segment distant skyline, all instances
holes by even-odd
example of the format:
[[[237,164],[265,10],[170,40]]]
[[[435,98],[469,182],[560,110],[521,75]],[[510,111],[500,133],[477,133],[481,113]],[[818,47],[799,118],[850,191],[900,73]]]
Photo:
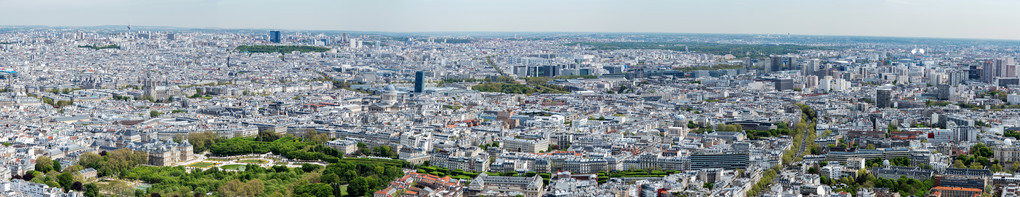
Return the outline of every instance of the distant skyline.
[[[1020,0],[784,0],[774,1],[752,0],[539,0],[239,0],[0,0],[0,25],[94,26],[107,25],[166,26],[194,28],[375,31],[390,32],[618,32],[687,33],[779,34],[911,37],[1000,39],[1020,40],[1020,11]]]

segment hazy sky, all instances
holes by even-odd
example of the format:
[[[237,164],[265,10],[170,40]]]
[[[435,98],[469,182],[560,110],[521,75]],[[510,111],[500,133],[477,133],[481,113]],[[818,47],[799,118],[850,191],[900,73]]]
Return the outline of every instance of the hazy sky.
[[[413,32],[440,31],[550,32],[644,32],[723,33],[839,35],[1013,39],[1020,40],[1020,0],[696,0],[391,0],[0,0],[0,25],[48,25],[52,26],[139,25],[233,28],[272,28],[296,30],[339,30]]]

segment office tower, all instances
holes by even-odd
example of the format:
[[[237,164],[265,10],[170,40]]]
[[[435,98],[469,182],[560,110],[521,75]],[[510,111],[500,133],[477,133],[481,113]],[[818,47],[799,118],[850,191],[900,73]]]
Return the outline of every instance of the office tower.
[[[937,99],[942,100],[950,100],[954,87],[948,84],[939,84],[938,86]]]
[[[967,71],[968,75],[968,79],[973,80],[980,80],[982,79],[983,71],[982,66],[976,65],[970,65],[968,70]]]
[[[797,64],[796,61],[797,60],[792,57],[783,57],[783,59],[782,60],[784,65],[783,70],[789,70],[796,69]]]
[[[774,83],[776,91],[792,90],[793,88],[793,80],[791,79],[776,79],[775,78]]]
[[[935,72],[934,70],[930,69],[925,69],[927,78],[927,82],[925,83],[932,84],[941,84],[943,83],[942,80],[943,79],[945,75],[941,73]]]
[[[819,82],[818,76],[812,75],[806,77],[805,86],[807,88],[814,88],[818,86]]]
[[[1016,77],[999,77],[1001,78],[997,78],[997,85],[1000,87],[1007,88],[1012,85],[1020,85],[1020,79],[1019,79]]]
[[[811,59],[809,62],[801,67],[801,76],[817,75],[816,73],[818,70],[821,64],[819,59]]]
[[[528,66],[524,66],[523,65],[519,66],[515,66],[512,70],[513,74],[519,77],[528,77],[528,70],[529,72]]]
[[[772,72],[776,72],[782,70],[783,65],[782,61],[782,57],[776,56],[772,56],[774,57],[770,57],[770,67],[769,71]]]
[[[770,57],[770,65],[769,70],[772,72],[776,72],[784,70],[788,70],[794,67],[795,61],[792,57],[778,56],[774,56]]]
[[[746,57],[744,58],[743,59],[743,68],[746,70],[751,70],[753,67],[753,62],[751,58],[747,57]]]
[[[417,71],[415,74],[415,80],[414,93],[423,93],[424,87],[424,81],[425,76],[424,71]]]
[[[624,65],[620,65],[622,66],[603,66],[603,69],[607,70],[609,74],[613,74],[622,73],[626,71],[626,66]]]
[[[584,76],[588,75],[592,75],[591,69],[589,68],[581,68],[583,69],[578,69],[578,75]]]
[[[981,81],[985,82],[986,83],[992,83],[997,70],[994,66],[993,62],[991,61],[984,61],[983,63],[982,61],[981,77]]]
[[[270,42],[275,43],[280,43],[281,41],[281,32],[279,31],[270,31]]]
[[[745,169],[749,163],[749,153],[736,153],[734,154],[694,154],[689,156],[690,162],[690,168],[693,170],[714,168],[733,169]]]
[[[1003,57],[1005,58],[1000,58],[995,60],[996,65],[999,70],[998,74],[1000,74],[996,77],[1016,77],[1017,75],[1016,70],[1016,66],[1017,66],[1012,57]]]
[[[166,35],[166,39],[172,41],[176,39],[174,38],[176,38],[174,33],[169,33]]]
[[[832,88],[832,79],[830,76],[826,76],[819,80],[818,81],[818,85],[817,89],[822,91],[825,92],[829,92]]]
[[[977,141],[977,134],[980,130],[974,127],[966,126],[957,126],[953,128],[952,129],[952,130],[954,138],[955,136],[954,141],[961,142],[959,141],[968,142],[973,142]]]
[[[546,66],[541,66],[538,68],[538,72],[537,74],[542,77],[554,77],[560,75],[560,66],[556,65],[544,65]]]
[[[961,84],[965,81],[966,81],[968,77],[968,73],[965,71],[956,70],[949,73],[949,80],[948,84],[951,85],[957,85]]]
[[[875,103],[878,108],[887,108],[892,107],[891,104],[891,89],[879,89],[877,90],[876,91],[876,99]]]
[[[1016,66],[1017,66],[1012,57],[1005,57],[1003,58],[998,58],[994,60],[988,61],[983,62],[982,77],[982,81],[989,84],[996,82],[996,78],[1003,77],[1009,78],[1017,76],[1016,71]]]

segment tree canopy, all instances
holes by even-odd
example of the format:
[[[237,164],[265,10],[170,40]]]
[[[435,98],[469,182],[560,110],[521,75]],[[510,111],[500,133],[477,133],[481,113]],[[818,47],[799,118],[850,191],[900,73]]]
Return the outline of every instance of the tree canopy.
[[[325,52],[331,50],[325,47],[309,46],[283,45],[242,45],[236,47],[235,50],[244,52],[257,53],[287,53],[295,51],[304,53],[305,52]]]

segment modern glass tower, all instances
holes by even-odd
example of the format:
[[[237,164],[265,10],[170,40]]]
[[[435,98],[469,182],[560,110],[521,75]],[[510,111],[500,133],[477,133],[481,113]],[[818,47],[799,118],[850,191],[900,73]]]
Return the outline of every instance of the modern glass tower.
[[[280,43],[281,41],[281,32],[279,31],[270,31],[269,36],[270,34],[270,41],[273,43]]]
[[[424,72],[422,71],[417,71],[415,74],[415,80],[414,93],[423,93],[424,87],[424,77],[425,79]]]

